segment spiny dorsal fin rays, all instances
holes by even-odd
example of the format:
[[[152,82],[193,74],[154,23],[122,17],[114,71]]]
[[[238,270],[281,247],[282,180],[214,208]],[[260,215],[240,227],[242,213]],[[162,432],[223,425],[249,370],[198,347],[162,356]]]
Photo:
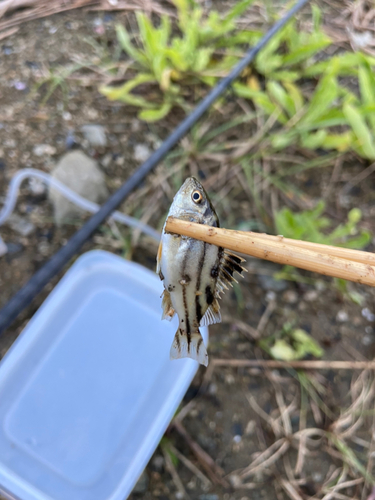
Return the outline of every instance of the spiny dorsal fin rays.
[[[197,361],[201,364],[208,366],[208,357],[206,349],[204,345],[202,337],[199,332],[193,333],[188,334],[179,328],[176,333],[174,339],[170,352],[170,359],[177,359],[182,358],[189,357]]]
[[[219,275],[217,283],[218,293],[222,293],[224,292],[223,288],[228,289],[227,285],[233,286],[232,282],[237,282],[237,280],[233,277],[233,273],[236,272],[243,277],[242,272],[247,272],[247,269],[240,265],[246,260],[227,250],[224,250],[223,255],[220,262],[219,269]]]

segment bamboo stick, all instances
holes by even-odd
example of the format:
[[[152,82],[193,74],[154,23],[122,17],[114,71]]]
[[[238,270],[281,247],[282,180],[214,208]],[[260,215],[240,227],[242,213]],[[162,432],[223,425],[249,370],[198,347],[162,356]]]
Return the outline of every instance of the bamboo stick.
[[[213,227],[169,217],[165,229],[167,233],[181,234],[238,252],[281,264],[293,266],[325,275],[335,277],[368,285],[375,286],[375,266],[368,264],[366,260],[360,262],[347,258],[337,257],[329,253],[322,253],[320,246],[318,251],[312,249],[308,242],[301,242],[302,246],[293,245],[294,240],[288,240],[286,244],[283,237],[260,235],[250,232],[244,232]],[[329,247],[330,249],[341,250],[336,247]],[[358,250],[354,255],[358,259]],[[317,248],[315,243],[312,248]]]

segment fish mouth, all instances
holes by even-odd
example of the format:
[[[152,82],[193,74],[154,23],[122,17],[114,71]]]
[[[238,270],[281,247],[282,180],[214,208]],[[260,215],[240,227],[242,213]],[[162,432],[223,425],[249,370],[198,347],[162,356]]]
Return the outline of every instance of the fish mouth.
[[[199,189],[203,191],[205,194],[205,191],[203,187],[199,181],[194,177],[190,177],[188,178],[187,178],[181,187],[179,191],[182,193],[182,192],[186,192],[185,193],[191,190],[192,189]]]

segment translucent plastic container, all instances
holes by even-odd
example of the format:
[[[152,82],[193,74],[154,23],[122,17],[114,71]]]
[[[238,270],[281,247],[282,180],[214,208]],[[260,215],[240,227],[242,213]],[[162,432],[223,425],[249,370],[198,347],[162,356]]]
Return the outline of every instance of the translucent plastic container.
[[[8,497],[24,500],[123,500],[128,496],[155,449],[197,370],[198,363],[189,359],[169,361],[169,351],[177,326],[177,321],[161,321],[161,283],[155,274],[139,265],[102,251],[92,251],[77,260],[34,316],[0,364],[0,492]],[[207,328],[201,328],[206,344],[208,332]]]

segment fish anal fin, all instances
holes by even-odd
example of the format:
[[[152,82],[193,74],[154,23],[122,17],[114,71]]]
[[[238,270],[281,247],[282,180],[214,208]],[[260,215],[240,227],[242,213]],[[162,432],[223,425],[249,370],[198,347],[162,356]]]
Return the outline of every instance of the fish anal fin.
[[[167,290],[164,290],[162,297],[162,307],[163,311],[162,316],[162,320],[165,319],[169,321],[174,317],[175,311],[172,305],[170,294]]]
[[[204,345],[202,337],[199,332],[191,333],[186,333],[183,329],[179,328],[176,333],[171,347],[170,354],[170,359],[177,359],[184,358],[188,357],[197,361],[204,366],[208,366],[208,357],[206,349]]]
[[[210,305],[202,318],[200,322],[200,326],[207,326],[221,322],[221,318],[220,307],[218,301],[215,299],[213,303]]]
[[[160,277],[161,266],[162,248],[162,241],[160,241],[157,253],[157,263],[156,272]]]

